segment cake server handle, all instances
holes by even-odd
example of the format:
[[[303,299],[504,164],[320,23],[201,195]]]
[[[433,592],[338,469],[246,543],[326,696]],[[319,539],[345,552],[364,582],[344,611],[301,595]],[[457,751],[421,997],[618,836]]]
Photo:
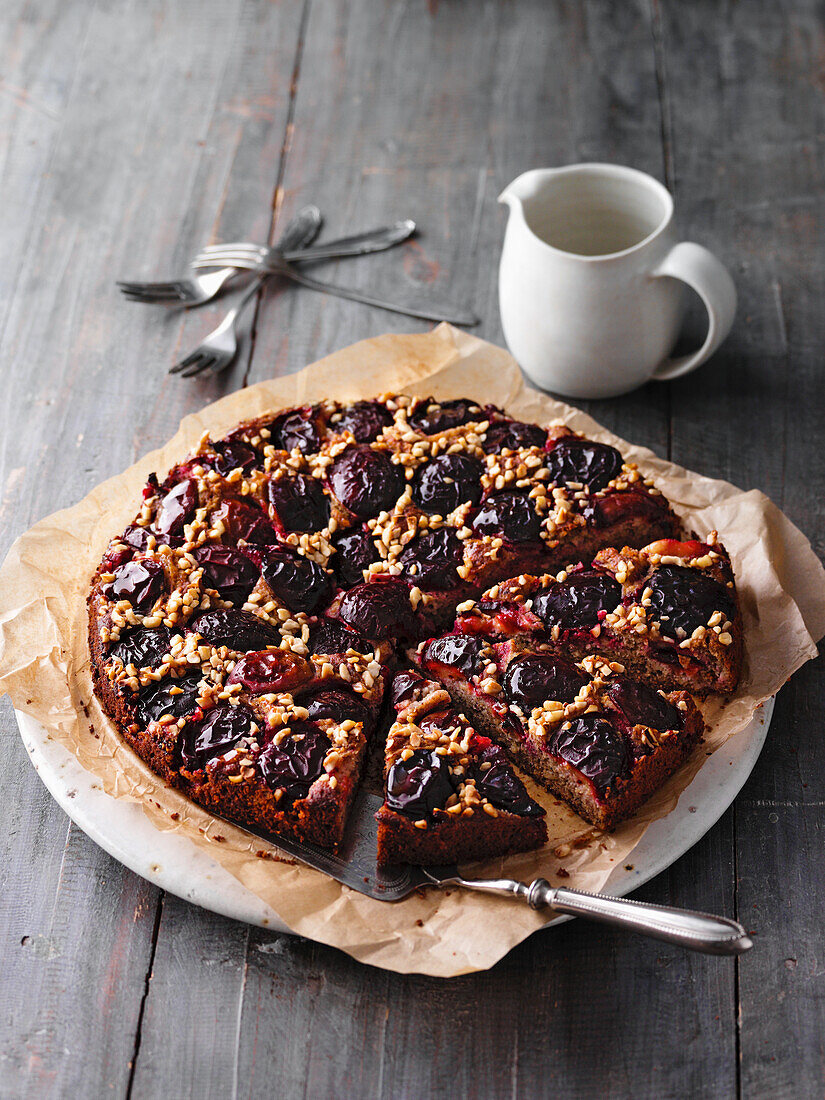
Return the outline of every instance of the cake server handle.
[[[644,934],[657,939],[708,954],[721,955],[739,955],[752,947],[752,942],[742,925],[735,921],[714,915],[628,899],[588,893],[550,885],[545,879],[539,878],[528,884],[508,879],[468,879],[452,873],[439,874],[437,868],[421,869],[434,884],[441,886],[453,885],[475,890],[517,897],[525,901],[534,909],[550,908],[555,912],[579,916]]]

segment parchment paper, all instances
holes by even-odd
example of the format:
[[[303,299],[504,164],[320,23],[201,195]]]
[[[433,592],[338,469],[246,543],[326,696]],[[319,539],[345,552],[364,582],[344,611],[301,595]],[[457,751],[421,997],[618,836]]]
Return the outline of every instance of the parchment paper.
[[[429,891],[393,905],[372,901],[307,868],[281,861],[264,842],[213,817],[164,785],[120,740],[92,694],[86,639],[85,602],[89,580],[110,538],[133,518],[149,471],[163,473],[195,445],[205,429],[219,436],[241,420],[277,408],[330,396],[347,400],[393,390],[445,398],[465,395],[500,405],[521,418],[547,423],[560,418],[591,436],[615,445],[657,482],[688,526],[702,536],[717,528],[733,559],[745,621],[746,671],[741,689],[725,706],[715,702],[704,708],[712,729],[691,760],[632,819],[611,835],[601,836],[565,807],[530,783],[531,793],[547,807],[550,844],[543,850],[484,865],[479,873],[506,873],[522,878],[543,875],[552,882],[598,891],[616,864],[627,861],[650,822],[668,813],[708,755],[749,722],[757,706],[774,694],[798,667],[816,655],[816,642],[825,632],[825,573],[806,539],[764,495],[690,473],[612,435],[584,414],[526,387],[514,359],[502,349],[443,325],[425,335],[386,335],[345,348],[292,376],[260,383],[231,395],[186,418],[169,444],[98,487],[77,505],[44,519],[14,543],[0,573],[0,688],[11,696],[14,706],[38,719],[113,796],[138,801],[157,828],[187,835],[276,911],[294,932],[341,948],[362,961],[393,970],[450,976],[488,967],[549,919],[513,902],[470,893]]]

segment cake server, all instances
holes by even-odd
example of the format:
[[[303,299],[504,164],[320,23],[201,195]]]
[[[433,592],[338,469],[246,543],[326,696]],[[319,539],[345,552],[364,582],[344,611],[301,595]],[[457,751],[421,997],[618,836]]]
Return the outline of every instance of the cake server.
[[[462,876],[456,866],[426,867],[376,864],[377,826],[375,815],[382,805],[381,797],[363,790],[356,796],[343,841],[337,854],[313,844],[300,842],[246,826],[246,830],[268,841],[283,852],[366,896],[385,902],[398,901],[425,887],[459,887],[519,899],[537,910],[548,909],[556,913],[579,916],[632,931],[703,953],[717,955],[740,955],[753,945],[742,925],[730,919],[700,912],[552,886],[541,877],[528,884],[509,879],[477,879]]]

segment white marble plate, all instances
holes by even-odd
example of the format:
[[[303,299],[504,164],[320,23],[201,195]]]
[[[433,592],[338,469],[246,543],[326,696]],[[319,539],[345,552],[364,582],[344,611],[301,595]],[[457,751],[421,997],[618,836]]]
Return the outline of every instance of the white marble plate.
[[[170,893],[225,916],[279,931],[287,931],[277,914],[190,840],[155,828],[137,804],[110,797],[67,749],[51,738],[46,729],[26,714],[16,712],[22,739],[36,770],[56,801],[91,839],[130,869]],[[695,844],[725,812],[749,776],[764,745],[774,705],[773,698],[761,708],[750,724],[707,759],[673,811],[650,827],[633,853],[632,870],[616,867],[603,891],[623,896],[663,871]],[[568,919],[560,916],[547,927]]]

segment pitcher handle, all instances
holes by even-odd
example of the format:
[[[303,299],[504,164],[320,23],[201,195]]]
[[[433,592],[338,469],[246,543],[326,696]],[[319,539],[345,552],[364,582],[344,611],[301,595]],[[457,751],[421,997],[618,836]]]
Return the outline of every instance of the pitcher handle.
[[[679,279],[695,290],[704,303],[709,318],[708,331],[704,342],[698,350],[688,355],[664,360],[654,371],[652,378],[661,381],[670,380],[685,375],[705,362],[718,348],[730,332],[736,312],[737,296],[733,281],[727,269],[710,251],[698,244],[690,242],[680,242],[673,247],[663,261],[652,273],[653,277],[669,277]]]

